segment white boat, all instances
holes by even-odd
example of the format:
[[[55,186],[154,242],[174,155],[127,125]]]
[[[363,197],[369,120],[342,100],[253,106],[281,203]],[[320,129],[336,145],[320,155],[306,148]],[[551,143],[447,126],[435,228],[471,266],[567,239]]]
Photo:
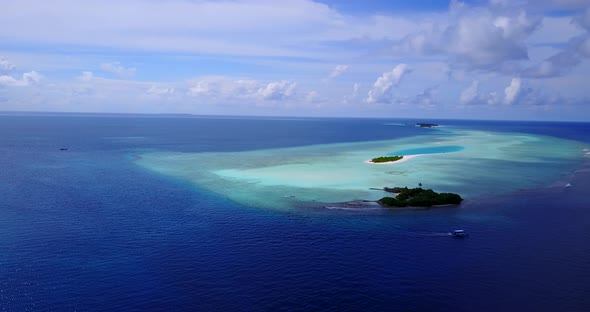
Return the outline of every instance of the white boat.
[[[460,229],[456,229],[458,230],[453,230],[450,234],[451,236],[458,237],[466,237],[467,235],[467,234],[464,230]]]

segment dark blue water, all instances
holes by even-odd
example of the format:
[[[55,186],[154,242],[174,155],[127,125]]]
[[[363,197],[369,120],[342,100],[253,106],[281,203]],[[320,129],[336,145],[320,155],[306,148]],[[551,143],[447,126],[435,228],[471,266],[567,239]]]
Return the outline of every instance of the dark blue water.
[[[228,311],[322,310],[333,311],[376,310],[417,311],[590,311],[590,201],[585,193],[590,187],[590,174],[581,171],[570,177],[571,189],[522,190],[498,197],[472,199],[458,208],[417,211],[335,211],[311,207],[285,213],[242,206],[179,181],[145,171],[133,164],[134,154],[148,150],[183,151],[232,151],[425,135],[441,130],[385,126],[392,120],[328,119],[275,120],[271,119],[60,116],[16,116],[0,115],[0,308],[4,311],[106,311],[113,310]],[[511,123],[455,121],[432,121],[440,124],[478,129],[542,134],[590,142],[590,123]],[[464,228],[472,235],[464,240],[451,238],[444,234],[454,228]]]

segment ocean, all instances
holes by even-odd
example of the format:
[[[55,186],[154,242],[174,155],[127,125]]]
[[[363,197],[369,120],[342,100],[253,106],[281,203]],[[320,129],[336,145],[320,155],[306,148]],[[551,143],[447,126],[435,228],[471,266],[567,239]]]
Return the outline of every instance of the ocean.
[[[116,310],[217,311],[590,311],[590,198],[590,123],[395,119],[237,117],[0,113],[0,311],[111,311]],[[352,208],[341,203],[353,200],[375,200],[387,194],[369,189],[390,186],[415,186],[419,183],[436,191],[455,192],[466,198],[460,206],[423,209]],[[388,165],[366,164],[368,158],[394,154],[419,155],[407,161]],[[452,229],[465,229],[470,235],[463,240],[447,235]],[[424,128],[408,125],[417,122],[437,123],[440,127]]]

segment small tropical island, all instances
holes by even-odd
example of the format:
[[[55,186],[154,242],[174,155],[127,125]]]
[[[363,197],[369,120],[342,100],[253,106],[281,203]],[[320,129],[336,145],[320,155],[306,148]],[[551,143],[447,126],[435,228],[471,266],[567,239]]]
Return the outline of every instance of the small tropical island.
[[[436,127],[440,126],[438,124],[430,123],[415,123],[416,126],[423,128],[429,128]]]
[[[387,156],[377,157],[370,160],[370,162],[375,163],[379,163],[394,162],[403,159],[403,156],[399,156],[395,155],[397,156]]]
[[[414,126],[422,128],[429,128],[438,127],[439,125],[440,124],[430,123],[405,123],[405,125],[412,126]]]
[[[377,201],[381,205],[387,207],[427,207],[447,205],[459,205],[463,200],[460,195],[453,193],[438,193],[430,189],[424,189],[420,187],[416,188],[398,187],[389,188],[385,186],[384,191],[398,194],[394,197],[384,197]]]

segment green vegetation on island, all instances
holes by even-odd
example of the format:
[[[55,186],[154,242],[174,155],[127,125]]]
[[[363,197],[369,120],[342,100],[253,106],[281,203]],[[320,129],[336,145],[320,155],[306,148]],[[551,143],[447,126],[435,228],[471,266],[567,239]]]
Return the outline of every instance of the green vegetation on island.
[[[430,123],[413,123],[415,124],[409,123],[405,123],[405,125],[411,126],[415,126],[423,128],[431,128],[440,126],[438,124]]]
[[[435,193],[432,189],[414,188],[410,189],[406,187],[402,188],[396,188],[385,188],[391,190],[395,190],[397,194],[395,197],[383,197],[377,202],[380,204],[387,207],[429,207],[437,205],[458,205],[463,200],[460,195],[453,193]]]
[[[404,157],[402,156],[383,156],[381,157],[373,158],[370,162],[377,163],[392,162],[400,160]]]
[[[422,128],[429,128],[436,127],[440,126],[438,124],[430,123],[416,123],[415,125]]]

